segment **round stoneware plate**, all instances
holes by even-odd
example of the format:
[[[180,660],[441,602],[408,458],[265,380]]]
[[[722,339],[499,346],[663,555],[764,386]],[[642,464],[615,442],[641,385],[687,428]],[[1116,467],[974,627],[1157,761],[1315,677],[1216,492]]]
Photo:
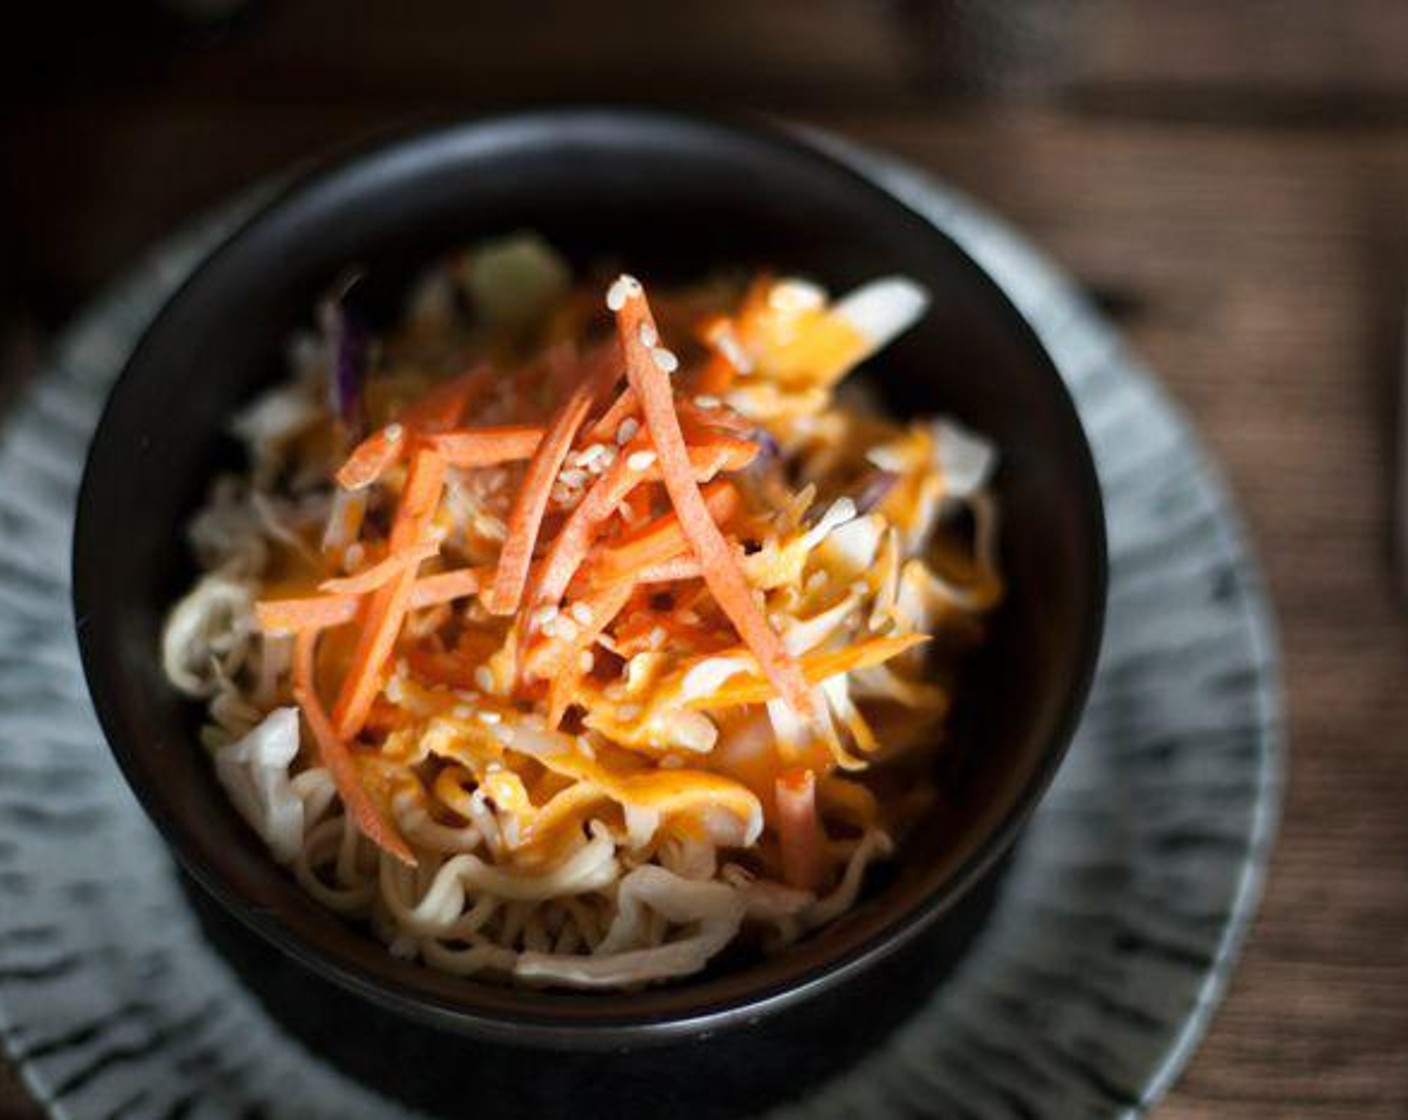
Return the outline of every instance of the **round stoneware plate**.
[[[859,167],[949,234],[988,270],[1041,336],[1071,387],[1095,452],[1107,505],[1111,571],[1109,611],[1100,671],[1080,732],[1058,779],[1027,832],[982,938],[922,1011],[861,1063],[773,1115],[1065,1119],[1136,1116],[1161,1095],[1187,1061],[1216,1006],[1255,904],[1278,806],[1281,724],[1274,638],[1259,578],[1216,472],[1179,411],[1066,280],[1015,234],[963,198],[908,169],[824,136],[810,139]],[[198,931],[170,859],[110,760],[90,708],[73,638],[67,584],[72,513],[86,445],[109,386],[160,304],[244,211],[244,205],[162,247],[78,320],[55,349],[52,361],[0,418],[0,899],[0,1037],[36,1097],[58,1117],[382,1118],[409,1113],[327,1066],[272,1022]]]

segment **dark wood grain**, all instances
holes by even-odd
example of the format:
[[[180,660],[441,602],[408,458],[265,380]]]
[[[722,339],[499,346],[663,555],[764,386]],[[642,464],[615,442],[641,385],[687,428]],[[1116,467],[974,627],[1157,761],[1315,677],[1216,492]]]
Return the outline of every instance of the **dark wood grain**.
[[[1280,618],[1291,743],[1284,821],[1265,900],[1228,998],[1198,1056],[1157,1115],[1173,1120],[1293,1116],[1322,1120],[1394,1120],[1408,1113],[1408,803],[1408,630],[1389,567],[1387,520],[1408,259],[1408,8],[1390,0],[1244,3],[1017,0],[1007,17],[945,30],[936,5],[837,0],[785,5],[736,0],[671,8],[630,0],[608,26],[577,4],[472,6],[428,3],[414,20],[361,0],[330,21],[324,5],[268,2],[218,44],[196,50],[148,46],[142,67],[89,50],[86,75],[30,80],[0,123],[1,194],[0,247],[22,280],[8,293],[27,323],[55,321],[179,219],[294,158],[409,114],[560,97],[629,97],[745,106],[800,116],[890,149],[968,190],[1019,224],[1098,295],[1196,422],[1240,500]],[[0,1065],[0,1117],[33,1115]]]

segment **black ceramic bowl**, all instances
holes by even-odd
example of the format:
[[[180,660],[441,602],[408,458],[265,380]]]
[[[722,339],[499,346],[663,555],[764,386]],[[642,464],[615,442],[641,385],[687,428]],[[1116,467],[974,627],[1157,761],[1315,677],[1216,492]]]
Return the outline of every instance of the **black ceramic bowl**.
[[[1102,510],[1090,455],[1070,399],[1038,339],[977,264],[889,193],[788,133],[644,111],[583,109],[513,115],[425,131],[361,151],[299,178],[212,254],[154,321],[114,390],[92,446],[79,505],[74,564],[76,610],[85,671],[101,723],[127,778],[183,866],[218,903],[292,958],[377,1005],[430,1025],[497,1040],[573,1048],[630,1046],[744,1024],[828,990],[843,995],[881,960],[934,924],[999,861],[1049,782],[1072,734],[1090,679],[1101,629],[1105,573]],[[389,305],[422,263],[450,248],[519,229],[533,229],[580,261],[611,257],[646,279],[703,276],[718,268],[757,264],[809,275],[836,291],[889,272],[915,276],[935,297],[928,317],[874,363],[875,383],[897,415],[952,414],[997,442],[1003,459],[996,486],[1003,513],[1002,562],[1010,590],[982,654],[969,667],[945,779],[961,806],[918,830],[849,916],[774,958],[627,995],[530,991],[454,977],[396,959],[369,935],[319,907],[276,865],[229,804],[195,735],[201,714],[164,683],[157,651],[163,616],[194,575],[182,533],[214,470],[233,453],[222,432],[232,412],[283,374],[284,343],[337,273],[356,261]]]

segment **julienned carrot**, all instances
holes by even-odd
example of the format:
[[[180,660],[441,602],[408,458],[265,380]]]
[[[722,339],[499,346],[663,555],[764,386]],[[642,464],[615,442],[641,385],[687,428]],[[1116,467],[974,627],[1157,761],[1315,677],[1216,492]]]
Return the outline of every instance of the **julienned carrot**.
[[[264,634],[274,636],[318,631],[348,623],[356,618],[360,604],[359,598],[347,595],[323,595],[314,597],[262,600],[255,604],[256,621]]]
[[[333,713],[333,725],[340,738],[351,739],[361,729],[371,704],[380,689],[383,668],[393,648],[409,605],[416,574],[412,564],[373,594],[347,674],[343,680]],[[434,517],[443,488],[445,465],[433,451],[422,449],[414,455],[389,539],[391,554],[407,551],[422,543]]]
[[[316,631],[304,630],[296,638],[293,665],[293,694],[312,733],[319,760],[331,776],[347,812],[353,817],[361,831],[378,846],[410,866],[416,866],[416,858],[394,824],[382,814],[361,782],[356,763],[346,742],[337,735],[318,697],[314,670],[317,636]]]
[[[372,484],[404,456],[408,443],[406,426],[401,423],[393,423],[382,427],[362,441],[351,453],[336,473],[336,481],[343,489],[350,490],[362,489]]]
[[[538,606],[557,604],[586,558],[594,541],[621,504],[638,484],[660,478],[658,458],[651,453],[648,465],[641,466],[635,454],[648,450],[648,438],[641,437],[628,443],[614,463],[595,481],[554,538],[543,561],[542,572],[533,593],[533,603]],[[741,469],[755,458],[759,449],[755,443],[718,436],[706,446],[689,448],[690,460],[699,481],[706,482],[720,471]]]
[[[482,598],[487,609],[492,613],[503,615],[515,613],[521,601],[536,539],[555,479],[578,431],[594,401],[610,388],[620,375],[609,355],[586,369],[577,387],[557,410],[534,454],[513,505],[493,584]]]
[[[902,636],[872,638],[841,650],[807,654],[800,659],[800,669],[808,682],[815,684],[842,673],[875,666],[891,659],[929,639],[928,634],[911,634]],[[703,710],[761,703],[776,697],[779,691],[771,681],[761,675],[749,673],[732,677],[706,695],[693,698],[687,702],[689,707]],[[728,654],[716,654],[720,657],[732,656]]]
[[[360,595],[370,593],[393,579],[408,567],[412,567],[436,555],[440,549],[437,543],[428,543],[399,553],[391,553],[380,561],[359,572],[348,576],[329,579],[319,584],[319,590],[332,595]]]
[[[667,583],[702,578],[702,570],[697,560],[692,556],[680,556],[669,560],[663,561],[644,567],[635,573],[635,583],[640,584]]]
[[[329,594],[309,597],[263,600],[255,604],[256,619],[262,632],[271,635],[292,634],[306,630],[320,630],[349,623],[356,618],[362,601],[358,596],[349,594]],[[475,594],[492,575],[493,568],[480,567],[459,569],[418,578],[412,587],[409,608],[416,611]]]
[[[640,282],[623,276],[614,284],[607,301],[617,304],[617,327],[625,355],[628,380],[639,398],[646,426],[661,462],[663,480],[684,532],[702,568],[708,588],[789,706],[819,729],[827,727],[826,714],[795,661],[767,621],[730,546],[709,513],[694,477],[674,404],[673,388],[666,367],[675,361],[672,354],[662,363],[663,352],[644,341],[659,336]]]
[[[584,443],[600,442],[609,443],[615,441],[622,422],[638,413],[638,403],[634,392],[628,385],[608,407],[589,427],[584,438]]]
[[[567,615],[575,620],[576,629],[573,637],[561,639],[550,660],[552,664],[549,697],[548,726],[553,729],[559,725],[576,692],[578,683],[584,674],[580,663],[582,652],[591,650],[600,636],[630,600],[634,587],[627,581],[575,602]]]
[[[422,433],[433,433],[454,428],[461,422],[467,410],[489,386],[492,370],[481,366],[461,374],[437,386],[405,411],[401,418],[406,425]]]
[[[817,811],[815,774],[809,769],[796,769],[783,774],[775,780],[776,821],[785,882],[790,886],[809,891],[818,891],[824,878],[826,837]]]
[[[601,552],[592,565],[591,577],[594,582],[612,582],[637,570],[670,560],[690,550],[689,535],[678,512],[669,512],[628,535]],[[718,480],[703,488],[702,503],[707,514],[714,522],[725,522],[732,518],[741,505],[741,497],[735,486],[726,480]]]
[[[523,425],[449,431],[424,437],[421,443],[436,451],[448,465],[461,468],[477,468],[530,458],[540,444],[543,434],[542,427]]]

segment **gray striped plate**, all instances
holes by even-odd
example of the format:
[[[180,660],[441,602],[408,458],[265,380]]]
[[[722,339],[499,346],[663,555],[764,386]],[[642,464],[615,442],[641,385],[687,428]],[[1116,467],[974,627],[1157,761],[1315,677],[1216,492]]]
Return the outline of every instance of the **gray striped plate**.
[[[1180,413],[1064,278],[1010,230],[943,186],[828,137],[812,137],[862,168],[956,239],[989,271],[1040,333],[1069,382],[1094,447],[1107,502],[1112,567],[1108,624],[1100,673],[1075,747],[1028,833],[984,937],[925,1010],[862,1064],[787,1111],[788,1116],[929,1116],[1068,1120],[1139,1116],[1186,1064],[1220,997],[1256,900],[1279,802],[1280,710],[1274,638],[1259,579],[1217,475]],[[46,371],[24,390],[0,426],[0,808],[0,1035],[33,1092],[57,1117],[384,1118],[401,1110],[327,1067],[273,1024],[199,935],[163,848],[107,756],[87,698],[71,630],[66,586],[71,518],[84,449],[109,385],[151,315],[237,215],[228,212],[162,248],[97,302],[62,338]]]

